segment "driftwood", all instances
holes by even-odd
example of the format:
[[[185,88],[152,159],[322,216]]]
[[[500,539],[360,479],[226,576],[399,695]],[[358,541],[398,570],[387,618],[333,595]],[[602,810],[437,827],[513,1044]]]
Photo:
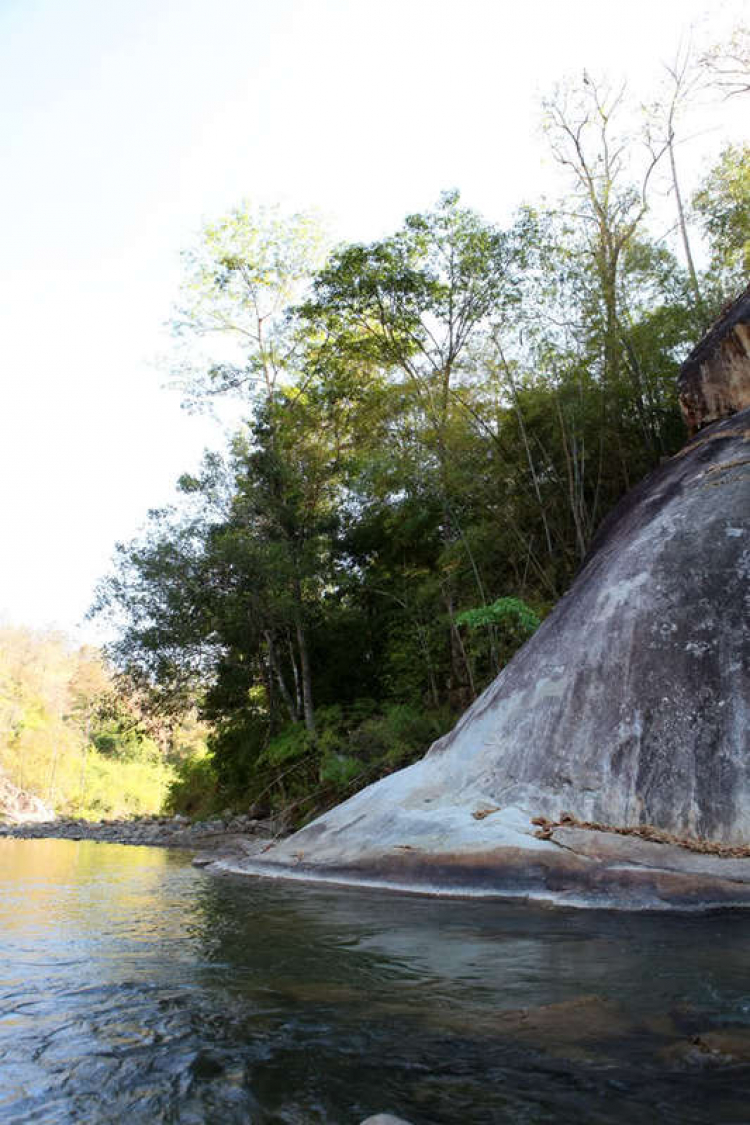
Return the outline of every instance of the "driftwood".
[[[531,823],[539,828],[534,834],[537,838],[552,840],[554,828],[568,827],[603,832],[625,836],[635,836],[653,842],[673,845],[698,853],[714,855],[725,858],[741,858],[750,857],[750,845],[728,845],[697,837],[679,836],[651,825],[616,826],[594,821],[583,821],[570,814],[564,813],[557,821],[541,816],[533,817]]]

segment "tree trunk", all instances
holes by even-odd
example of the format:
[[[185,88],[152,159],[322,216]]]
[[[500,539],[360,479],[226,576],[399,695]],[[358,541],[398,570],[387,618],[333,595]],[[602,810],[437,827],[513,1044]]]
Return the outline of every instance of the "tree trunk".
[[[276,680],[280,692],[291,719],[296,722],[299,718],[299,713],[285,680],[278,660],[274,638],[272,633],[269,629],[265,634],[268,648],[269,663],[271,671]]]
[[[427,632],[424,626],[417,624],[417,633],[427,669],[429,685],[433,706],[437,710],[439,709],[440,701],[438,689],[431,657]]]
[[[295,593],[297,601],[294,620],[300,659],[300,663],[305,726],[313,735],[316,730],[314,712],[311,671],[305,633],[302,622],[301,609],[301,590],[298,583],[296,583]]]
[[[704,321],[706,320],[705,307],[693,258],[687,229],[687,225],[678,177],[674,149],[674,136],[670,135],[668,142],[668,149],[672,182],[674,191],[678,217],[678,222],[686,258],[691,287],[695,296],[696,304]]]
[[[476,698],[476,689],[472,669],[455,620],[452,596],[444,589],[443,596],[448,614],[450,627],[451,654],[454,677],[459,684],[464,678],[460,672],[460,664],[464,668],[470,694],[470,702]]]
[[[295,691],[295,712],[298,720],[303,709],[303,705],[300,678],[296,655],[295,656],[293,641],[290,634],[288,637],[288,648],[291,666],[293,675]]]

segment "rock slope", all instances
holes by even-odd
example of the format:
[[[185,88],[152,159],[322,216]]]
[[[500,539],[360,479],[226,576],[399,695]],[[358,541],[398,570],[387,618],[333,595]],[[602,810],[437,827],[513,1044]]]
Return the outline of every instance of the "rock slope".
[[[687,907],[750,903],[750,287],[728,307],[682,367],[680,396],[692,441],[630,493],[604,523],[573,586],[539,630],[449,733],[418,763],[376,783],[284,841],[232,867],[252,873],[396,887],[437,893],[522,894],[583,904],[649,907],[669,904]]]
[[[750,409],[707,429],[630,493],[603,526],[575,583],[543,625],[446,737],[436,743],[422,761],[380,781],[240,868],[252,873],[393,886],[442,893],[523,894],[608,905],[694,905],[750,901],[750,858],[707,855],[659,842],[575,828],[575,820],[607,826],[653,825],[677,837],[700,838],[743,850],[750,842]],[[538,817],[560,820],[566,813],[574,826],[546,829],[531,822]]]

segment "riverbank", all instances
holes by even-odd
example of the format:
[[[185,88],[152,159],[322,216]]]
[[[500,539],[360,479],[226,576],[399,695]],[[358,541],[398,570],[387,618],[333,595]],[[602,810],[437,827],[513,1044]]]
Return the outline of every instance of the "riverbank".
[[[221,816],[203,821],[191,821],[187,816],[145,816],[111,820],[89,821],[77,818],[57,818],[53,820],[0,824],[0,838],[29,839],[53,838],[158,847],[169,847],[197,851],[196,862],[210,862],[220,859],[240,859],[259,854],[263,849],[288,834],[285,825],[275,818],[260,819],[228,811]]]

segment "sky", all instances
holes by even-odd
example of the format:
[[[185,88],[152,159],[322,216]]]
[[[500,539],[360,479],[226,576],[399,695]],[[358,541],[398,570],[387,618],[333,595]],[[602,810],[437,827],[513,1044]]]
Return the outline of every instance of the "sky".
[[[196,466],[203,448],[222,446],[218,424],[183,412],[162,360],[171,346],[167,325],[180,283],[180,251],[192,244],[201,225],[245,199],[321,211],[336,238],[367,240],[394,230],[405,214],[430,207],[442,190],[454,187],[490,220],[507,221],[518,204],[555,188],[557,173],[539,130],[539,99],[566,75],[610,72],[647,98],[692,22],[697,42],[719,38],[725,28],[750,14],[750,0],[523,0],[243,0],[0,0],[0,621],[38,628],[59,627],[76,640],[96,640],[100,634],[83,620],[97,581],[107,572],[115,543],[134,536],[150,509],[168,502],[179,474]],[[730,105],[711,118],[684,158],[699,170],[727,137],[747,138],[746,106]]]

